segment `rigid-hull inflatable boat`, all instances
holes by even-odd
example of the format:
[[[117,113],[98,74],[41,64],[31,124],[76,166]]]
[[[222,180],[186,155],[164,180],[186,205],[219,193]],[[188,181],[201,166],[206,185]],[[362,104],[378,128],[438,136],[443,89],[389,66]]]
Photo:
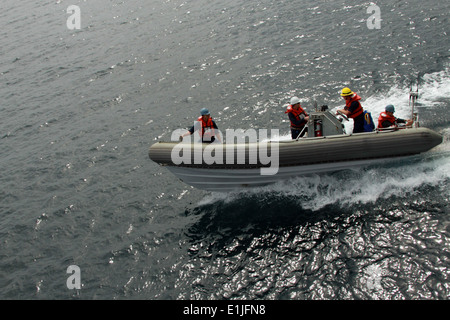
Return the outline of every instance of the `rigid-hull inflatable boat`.
[[[309,137],[286,141],[263,141],[242,143],[238,142],[211,143],[157,142],[150,147],[149,154],[150,159],[166,168],[185,183],[200,189],[212,191],[229,191],[243,188],[267,185],[297,176],[343,170],[369,164],[391,158],[410,156],[428,151],[442,142],[442,136],[427,128],[414,127],[401,129],[394,128],[389,130],[368,132],[355,134],[345,134],[345,130],[340,119],[330,112],[326,110],[311,113],[308,125],[308,130]]]

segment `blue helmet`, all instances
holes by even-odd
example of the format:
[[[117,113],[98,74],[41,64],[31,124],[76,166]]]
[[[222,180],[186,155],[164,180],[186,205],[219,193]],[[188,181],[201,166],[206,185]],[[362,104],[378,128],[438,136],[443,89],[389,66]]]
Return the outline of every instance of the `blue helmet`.
[[[206,115],[210,115],[210,113],[208,109],[204,108],[203,107],[200,111],[200,113],[202,116]]]
[[[385,108],[385,110],[386,112],[390,112],[394,113],[395,111],[395,109],[393,105],[387,105]]]

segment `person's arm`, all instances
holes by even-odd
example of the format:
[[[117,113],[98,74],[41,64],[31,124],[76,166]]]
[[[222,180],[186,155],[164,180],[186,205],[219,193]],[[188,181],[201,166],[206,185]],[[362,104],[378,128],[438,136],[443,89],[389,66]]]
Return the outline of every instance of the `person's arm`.
[[[357,101],[353,101],[349,108],[347,109],[340,109],[336,111],[343,113],[341,114],[343,114],[348,117],[352,114],[354,110],[359,107],[359,103]]]
[[[392,126],[393,126],[391,122],[387,121],[383,121],[381,124],[382,128],[388,128]]]
[[[295,125],[300,127],[300,126],[304,125],[307,121],[307,120],[304,114],[302,114],[299,116],[300,120],[297,120],[293,114],[291,113],[288,114],[288,115],[291,122]]]
[[[338,109],[337,112],[337,114],[341,113],[347,117],[349,117],[351,113],[347,110],[343,109]]]
[[[405,124],[405,126],[411,126],[413,122],[413,120],[408,119],[408,120],[397,118],[396,117],[396,122],[399,123]]]
[[[191,135],[193,134],[195,130],[195,126],[192,126],[183,136]]]
[[[195,129],[195,125],[191,127],[187,132],[180,136],[179,140],[182,141],[185,136],[192,135],[194,133]]]

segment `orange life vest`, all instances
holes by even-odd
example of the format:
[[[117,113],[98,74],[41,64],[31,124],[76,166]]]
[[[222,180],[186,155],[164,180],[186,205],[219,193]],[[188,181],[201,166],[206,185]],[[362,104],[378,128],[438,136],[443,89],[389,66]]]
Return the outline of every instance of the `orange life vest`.
[[[396,117],[388,115],[387,113],[383,112],[379,114],[380,115],[378,119],[378,128],[383,128],[383,127],[382,123],[386,121],[390,123],[390,126],[396,126]]]
[[[351,99],[347,100],[346,101],[346,107],[343,109],[347,110],[349,109],[351,105],[354,101],[358,102],[358,107],[347,117],[351,118],[355,118],[359,116],[363,113],[363,109],[359,100],[361,100],[361,97],[355,93],[353,97]]]
[[[292,113],[299,122],[300,120],[300,115],[303,114],[306,116],[304,117],[308,116],[305,110],[300,106],[298,110],[296,110],[291,106],[293,105],[289,105],[285,113]],[[302,129],[306,123],[300,127],[296,125],[291,121],[291,128],[298,129]]]
[[[212,136],[214,136],[213,120],[210,116],[206,122],[204,121],[202,116],[201,116],[196,120],[199,121],[201,123],[202,129],[200,133],[200,135],[202,138],[202,140],[210,140]],[[206,129],[209,129],[207,133],[205,134]]]

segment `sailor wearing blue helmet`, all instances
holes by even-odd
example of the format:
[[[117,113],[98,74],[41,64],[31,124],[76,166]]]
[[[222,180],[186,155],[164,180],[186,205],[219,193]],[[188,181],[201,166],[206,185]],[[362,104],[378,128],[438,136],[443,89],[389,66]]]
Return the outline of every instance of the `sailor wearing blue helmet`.
[[[406,120],[394,117],[395,107],[391,104],[390,104],[385,107],[385,111],[380,113],[380,115],[378,119],[378,129],[393,128],[399,128],[398,124],[403,124],[407,126],[411,126],[413,122],[413,120]]]
[[[220,140],[220,136],[218,130],[218,128],[215,122],[212,118],[208,109],[202,108],[200,111],[200,116],[191,128],[184,134],[179,138],[181,142],[185,136],[192,135],[196,131],[198,131],[203,143],[210,143],[215,141],[216,137]]]

